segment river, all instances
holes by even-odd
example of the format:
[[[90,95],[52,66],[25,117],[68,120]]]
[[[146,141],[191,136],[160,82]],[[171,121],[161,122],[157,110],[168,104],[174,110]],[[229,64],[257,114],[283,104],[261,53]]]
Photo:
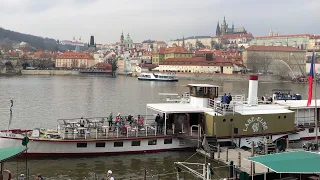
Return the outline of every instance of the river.
[[[190,83],[208,83],[221,86],[220,90],[220,94],[226,93],[237,94],[247,94],[248,88],[248,81],[238,81],[234,82],[228,81],[204,81],[182,80],[174,83],[138,81],[137,79],[132,77],[118,76],[117,78],[97,77],[61,76],[18,76],[16,77],[0,77],[0,117],[1,129],[6,129],[8,124],[10,104],[10,99],[13,98],[14,102],[12,123],[10,128],[14,128],[31,129],[37,127],[55,128],[57,120],[61,118],[92,117],[107,116],[111,111],[115,114],[119,112],[124,115],[133,114],[146,114],[146,103],[153,103],[164,101],[164,97],[159,96],[158,93],[177,93],[181,94],[189,90],[184,86]],[[121,177],[139,177],[143,176],[144,169],[147,168],[147,175],[161,174],[168,171],[172,173],[173,162],[178,161],[183,161],[193,154],[193,152],[162,152],[164,153],[133,155],[109,156],[86,158],[68,158],[50,159],[28,160],[31,176],[41,173],[45,177],[49,179],[84,179],[85,176],[88,179],[95,177],[95,173],[99,178],[109,169],[113,170],[116,179],[121,179]],[[300,93],[304,99],[306,99],[308,90],[308,84],[303,84],[264,82],[259,82],[259,96],[266,95],[271,95],[271,90],[278,88],[292,89],[294,93]],[[5,167],[10,169],[16,175],[24,172],[24,160],[18,159],[5,164]],[[204,162],[203,157],[198,156],[194,156],[191,162]],[[175,175],[161,177],[161,179],[174,179]],[[220,174],[225,175],[226,169],[221,169]],[[159,179],[156,177],[147,179]]]

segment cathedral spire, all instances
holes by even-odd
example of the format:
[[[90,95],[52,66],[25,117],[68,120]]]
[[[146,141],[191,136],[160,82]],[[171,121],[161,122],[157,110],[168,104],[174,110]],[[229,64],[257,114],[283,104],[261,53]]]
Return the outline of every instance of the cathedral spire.
[[[183,35],[182,47],[185,48],[185,40]]]
[[[226,20],[224,15],[224,19],[223,23],[226,24]]]
[[[273,32],[271,28],[270,27],[269,36],[273,36]]]
[[[216,29],[216,36],[220,36],[221,35],[221,31],[219,23],[219,21],[218,21]]]

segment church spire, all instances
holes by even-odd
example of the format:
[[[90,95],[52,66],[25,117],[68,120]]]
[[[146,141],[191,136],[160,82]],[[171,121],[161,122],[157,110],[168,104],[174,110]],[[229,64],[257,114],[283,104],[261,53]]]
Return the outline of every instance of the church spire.
[[[218,21],[216,29],[216,36],[220,36],[221,35],[221,31],[219,23],[219,21]]]
[[[269,36],[273,36],[273,31],[270,27]]]
[[[185,48],[185,40],[183,35],[182,47]]]

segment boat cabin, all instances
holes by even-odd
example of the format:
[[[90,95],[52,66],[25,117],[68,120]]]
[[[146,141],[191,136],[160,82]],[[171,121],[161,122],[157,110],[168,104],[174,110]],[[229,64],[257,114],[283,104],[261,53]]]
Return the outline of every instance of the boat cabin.
[[[213,108],[210,105],[210,101],[212,101],[218,97],[218,90],[219,86],[212,85],[208,84],[188,84],[187,87],[189,87],[189,99],[191,99],[187,102],[173,103],[167,103],[147,104],[147,116],[152,110],[152,114],[159,114],[164,120],[164,127],[168,130],[163,133],[166,134],[184,134],[192,136],[196,136],[199,128],[199,125],[203,127],[201,124],[203,124],[203,118],[204,112],[214,112]]]

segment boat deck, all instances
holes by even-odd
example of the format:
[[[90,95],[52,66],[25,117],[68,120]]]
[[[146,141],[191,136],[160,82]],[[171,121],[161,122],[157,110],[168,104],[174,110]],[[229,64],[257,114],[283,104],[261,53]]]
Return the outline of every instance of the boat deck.
[[[166,133],[163,132],[164,127],[160,128],[153,124],[142,124],[135,121],[131,123],[123,121],[120,126],[115,126],[114,123],[111,127],[107,126],[108,122],[104,122],[102,118],[95,119],[84,119],[62,120],[58,120],[58,130],[36,129],[29,132],[28,136],[33,139],[50,140],[102,140],[120,138],[127,138],[148,137],[173,136],[197,136],[197,133],[193,132],[193,133],[188,132],[187,129],[183,130],[174,129],[174,127],[168,127]],[[83,123],[84,120],[87,123]],[[194,129],[193,131],[198,131]]]

